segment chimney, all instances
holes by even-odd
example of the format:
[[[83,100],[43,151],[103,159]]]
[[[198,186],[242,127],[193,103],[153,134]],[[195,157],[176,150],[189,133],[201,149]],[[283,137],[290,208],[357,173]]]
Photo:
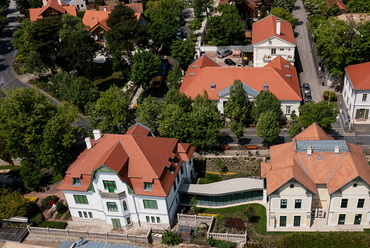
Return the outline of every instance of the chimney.
[[[44,7],[47,3],[47,0],[42,0],[43,4]]]
[[[339,146],[334,146],[334,153],[337,154],[339,153]]]
[[[107,11],[107,7],[104,7],[104,11],[106,12]]]
[[[62,5],[61,0],[58,0],[58,4],[61,5]]]
[[[307,148],[307,154],[309,157],[312,153],[312,148],[313,147],[309,146]]]
[[[281,33],[281,20],[279,19],[277,19],[276,24],[276,32],[279,36]]]
[[[101,130],[97,129],[96,129],[94,130],[93,131],[94,139],[97,141],[98,140],[102,137],[102,133]]]
[[[85,140],[86,145],[87,149],[91,149],[92,147],[91,138],[90,137],[86,137]]]

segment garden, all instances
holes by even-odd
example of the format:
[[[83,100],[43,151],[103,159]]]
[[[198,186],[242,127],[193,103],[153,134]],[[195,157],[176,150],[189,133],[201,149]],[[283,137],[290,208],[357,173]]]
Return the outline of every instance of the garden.
[[[260,168],[261,162],[265,160],[265,158],[245,157],[213,157],[209,158],[203,157],[194,158],[194,165],[197,171],[199,180],[198,184],[205,184],[234,178],[247,177],[260,177]]]

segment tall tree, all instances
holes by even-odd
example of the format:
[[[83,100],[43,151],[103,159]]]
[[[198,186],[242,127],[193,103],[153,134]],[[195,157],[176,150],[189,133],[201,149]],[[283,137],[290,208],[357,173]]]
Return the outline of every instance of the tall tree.
[[[61,43],[60,60],[58,64],[63,70],[68,72],[76,69],[79,75],[83,75],[88,76],[91,72],[93,60],[101,46],[95,42],[90,33],[86,32],[86,26],[82,22],[80,18],[70,15],[62,15],[62,27],[59,32],[60,41]]]
[[[207,17],[209,15],[209,11],[212,7],[213,2],[210,0],[192,0],[192,5],[194,10],[194,14],[196,18],[201,18],[203,13],[206,13]]]
[[[283,8],[278,7],[271,9],[271,14],[281,18],[286,21],[291,23],[293,28],[295,27],[295,19],[290,12]]]
[[[370,13],[370,6],[368,1],[364,0],[349,0],[347,4],[347,6],[352,13]]]
[[[194,59],[195,51],[195,47],[194,49],[195,44],[191,41],[185,40],[175,40],[173,43],[172,47],[171,56],[179,62],[181,69],[186,70],[189,65]]]
[[[210,17],[207,26],[207,32],[205,36],[205,39],[209,44],[218,46],[227,45],[238,44],[238,45],[243,43],[245,38],[245,26],[239,15],[235,6],[231,5],[227,5],[222,7],[222,14]]]
[[[267,142],[271,142],[276,139],[279,135],[280,129],[279,120],[276,116],[274,112],[269,110],[270,111],[263,112],[260,116],[256,127],[257,131],[257,135],[262,138]]]
[[[151,37],[153,44],[156,49],[163,48],[164,50],[168,50],[176,38],[176,31],[180,28],[179,20],[181,13],[181,4],[179,0],[161,0],[157,1],[149,1],[147,4],[147,9],[145,12],[145,14],[151,21],[148,28],[148,31]]]
[[[331,129],[331,124],[335,122],[338,111],[333,103],[329,103],[326,101],[320,101],[322,102],[315,103],[305,104],[299,107],[299,109],[300,115],[298,119],[301,125],[306,128],[310,125],[315,122],[316,123],[320,126],[328,133]]]
[[[167,93],[165,97],[164,98],[164,104],[173,104],[177,105],[183,109],[184,109],[185,112],[190,112],[191,110],[191,108],[192,100],[187,96],[183,93],[181,93],[175,88],[171,88]]]
[[[21,14],[28,14],[28,10],[31,8],[35,8],[42,7],[42,0],[17,0],[15,1],[17,9],[19,10]]]
[[[90,115],[89,118],[93,127],[102,130],[103,132],[118,133],[125,133],[127,129],[133,122],[133,114],[128,108],[130,104],[130,100],[128,96],[120,89],[116,86],[113,86],[106,91],[107,92],[102,92],[99,99],[96,102],[90,111]]]
[[[138,21],[132,8],[128,7],[122,3],[119,3],[114,9],[109,16],[109,18],[107,21],[107,25],[109,26],[110,30],[105,33],[106,38],[108,42],[108,49],[110,53],[118,62],[122,60],[127,59],[131,65],[132,63],[132,58],[131,54],[138,39],[141,28]]]
[[[79,108],[80,111],[84,112],[84,109],[87,104],[96,100],[99,96],[98,88],[92,84],[92,82],[86,78],[82,77],[77,77],[71,74],[67,73],[57,73],[50,79],[53,84],[54,94],[62,100],[70,102]]]
[[[0,218],[2,219],[6,219],[17,216],[26,216],[28,211],[30,208],[30,202],[25,199],[19,192],[13,192],[9,190],[5,189],[1,189],[0,192]]]
[[[220,116],[220,114],[215,103],[211,100],[209,98],[205,90],[202,95],[198,95],[194,100],[193,109],[189,115],[189,136],[188,142],[197,147],[204,148],[217,144],[217,139],[219,134],[219,130],[222,126],[222,122]]]
[[[136,52],[133,58],[133,64],[131,72],[131,80],[136,84],[134,85],[142,86],[145,88],[149,88],[149,82],[157,75],[158,75],[161,69],[161,59],[156,55],[149,51],[146,51],[142,50],[137,52]]]
[[[273,2],[272,7],[276,8],[277,7],[283,8],[288,11],[291,12],[294,6],[296,1],[294,0],[273,0]]]
[[[274,114],[277,119],[278,119],[282,116],[281,104],[278,98],[271,92],[267,90],[262,90],[255,98],[253,107],[252,108],[252,116],[255,120],[259,119],[261,114],[270,110]]]
[[[40,188],[40,183],[44,175],[41,170],[42,170],[42,166],[38,164],[35,160],[31,159],[25,159],[21,161],[21,165],[20,174],[23,180],[23,182],[25,186],[28,190],[34,191],[38,191],[42,188]]]
[[[173,104],[164,105],[160,115],[159,121],[159,125],[158,129],[161,136],[166,137],[179,139],[181,142],[185,141],[188,137],[189,132],[188,127],[189,122],[188,115],[184,110],[184,109],[177,105]]]
[[[158,129],[158,121],[162,108],[162,103],[157,100],[156,98],[149,96],[143,100],[141,104],[139,104],[137,110],[136,115],[137,117],[137,121],[148,127],[152,130],[152,132],[156,133]]]
[[[225,107],[225,114],[230,118],[237,121],[244,121],[250,114],[250,110],[251,106],[247,96],[243,87],[243,83],[239,80],[235,80],[233,84],[230,88],[230,92],[229,99],[226,104]]]
[[[179,65],[175,65],[170,71],[168,74],[167,79],[166,81],[170,88],[175,88],[177,91],[180,87],[181,83],[181,79],[183,76],[183,72]]]

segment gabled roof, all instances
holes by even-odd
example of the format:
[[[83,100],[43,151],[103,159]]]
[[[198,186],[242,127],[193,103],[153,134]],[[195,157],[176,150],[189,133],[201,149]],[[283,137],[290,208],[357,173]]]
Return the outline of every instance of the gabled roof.
[[[332,194],[356,178],[360,178],[370,186],[370,169],[361,148],[357,145],[341,140],[335,140],[325,133],[318,125],[314,123],[301,133],[295,137],[292,142],[274,146],[270,148],[271,156],[271,162],[261,164],[261,176],[267,179],[267,193],[271,194],[292,179],[296,180],[312,192],[316,194],[316,184],[326,184],[329,194]],[[305,150],[297,148],[297,142],[305,142],[307,141],[311,142],[313,147],[311,155]],[[335,145],[339,147],[339,152],[335,154],[334,149]]]
[[[29,9],[30,16],[30,20],[32,21],[36,21],[37,19],[41,19],[45,16],[42,15],[49,9],[52,9],[60,13],[61,14],[65,14],[67,13],[74,16],[77,16],[76,9],[76,7],[74,6],[63,6],[58,3],[58,0],[49,0],[43,7],[39,8]]]
[[[366,62],[366,63],[357,64],[355,65],[351,65],[346,67],[345,70],[352,83],[353,87],[357,90],[369,90],[370,88],[370,62]]]
[[[97,140],[92,140],[92,149],[85,149],[67,171],[63,182],[59,188],[63,190],[86,191],[90,184],[94,171],[104,165],[114,171],[120,176],[121,180],[125,182],[134,190],[136,194],[158,196],[167,196],[172,186],[182,161],[190,161],[195,148],[185,143],[178,143],[177,139],[153,137],[149,129],[142,125],[138,124],[130,128],[125,135],[111,134],[106,134]],[[143,182],[153,182],[153,191],[144,191]],[[73,178],[82,178],[81,186],[72,186]],[[170,158],[176,158],[179,162],[177,166]],[[173,174],[169,169],[173,169]]]
[[[86,10],[84,16],[82,20],[83,24],[89,27],[90,29],[90,31],[94,29],[98,26],[100,26],[106,30],[110,29],[109,28],[106,23],[107,20],[111,12],[109,11],[102,11]]]
[[[274,37],[281,39],[294,45],[296,45],[294,34],[292,27],[290,23],[284,20],[273,15],[270,15],[252,24],[252,44],[256,44]],[[280,34],[277,34],[276,29],[276,24],[279,19],[281,24]]]
[[[298,77],[295,67],[281,57],[279,56],[264,67],[221,67],[207,56],[203,56],[189,66],[179,91],[194,99],[198,94],[202,94],[204,89],[206,90],[210,99],[214,100],[218,100],[223,94],[226,89],[231,86],[236,79],[240,80],[253,91],[258,92],[264,89],[264,85],[268,85],[268,89],[280,100],[284,100],[301,101],[302,99],[298,81]]]

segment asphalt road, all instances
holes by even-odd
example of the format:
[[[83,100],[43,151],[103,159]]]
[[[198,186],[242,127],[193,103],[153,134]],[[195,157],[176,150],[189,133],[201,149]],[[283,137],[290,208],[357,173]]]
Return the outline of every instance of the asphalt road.
[[[24,83],[19,79],[17,74],[12,68],[12,63],[13,59],[16,55],[16,52],[11,45],[12,35],[14,31],[18,25],[17,16],[21,14],[16,9],[15,4],[15,0],[11,0],[8,13],[8,18],[10,22],[4,29],[0,41],[0,88],[7,87],[28,87],[28,85]]]
[[[295,29],[297,49],[296,60],[296,65],[300,80],[301,85],[304,83],[310,83],[313,101],[318,102],[324,99],[322,95],[323,89],[318,78],[318,72],[314,63],[311,46],[310,39],[308,32],[307,23],[307,15],[303,6],[302,0],[297,0],[296,4],[292,12],[293,16],[297,19]]]

